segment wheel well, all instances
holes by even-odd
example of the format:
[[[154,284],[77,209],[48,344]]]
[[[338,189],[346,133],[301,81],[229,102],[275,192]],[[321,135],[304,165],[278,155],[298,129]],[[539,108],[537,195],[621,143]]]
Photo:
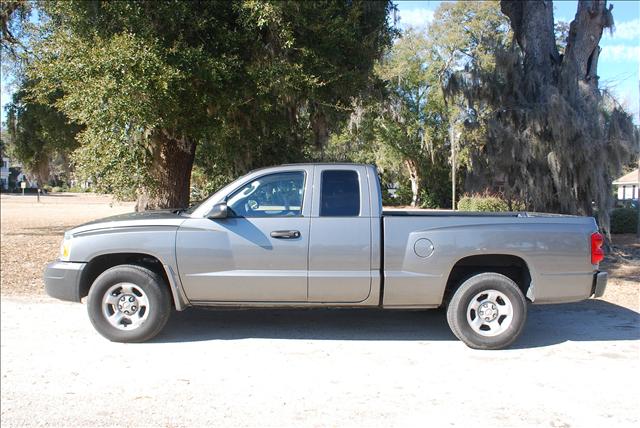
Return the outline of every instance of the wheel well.
[[[98,276],[109,268],[120,265],[127,264],[142,266],[156,273],[162,277],[166,286],[169,287],[170,283],[166,272],[160,260],[153,256],[147,254],[137,253],[116,253],[100,255],[94,258],[89,262],[83,271],[80,283],[80,298],[84,297],[88,295],[90,287]],[[172,304],[175,304],[172,297]]]
[[[531,281],[531,276],[527,263],[521,258],[513,255],[493,254],[471,256],[460,259],[453,267],[448,278],[445,290],[444,302],[448,302],[456,290],[465,280],[474,275],[486,272],[495,272],[506,276],[515,282],[526,297]]]

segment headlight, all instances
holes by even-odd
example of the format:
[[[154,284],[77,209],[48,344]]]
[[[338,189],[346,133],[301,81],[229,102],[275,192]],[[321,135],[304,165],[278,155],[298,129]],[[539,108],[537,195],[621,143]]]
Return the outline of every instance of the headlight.
[[[71,240],[70,236],[65,235],[60,248],[60,255],[59,257],[61,261],[69,261],[70,259],[70,254]]]

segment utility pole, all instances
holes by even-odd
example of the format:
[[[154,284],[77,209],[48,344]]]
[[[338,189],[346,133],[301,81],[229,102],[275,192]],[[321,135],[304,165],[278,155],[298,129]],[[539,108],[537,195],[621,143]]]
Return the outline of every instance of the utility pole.
[[[456,144],[455,133],[453,123],[450,127],[451,156],[452,170],[452,210],[455,211],[456,209]]]

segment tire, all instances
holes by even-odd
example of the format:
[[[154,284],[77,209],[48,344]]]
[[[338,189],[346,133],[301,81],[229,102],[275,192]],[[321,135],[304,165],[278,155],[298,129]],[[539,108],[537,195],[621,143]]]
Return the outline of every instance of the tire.
[[[524,295],[515,282],[503,275],[492,272],[476,274],[463,282],[453,295],[447,307],[447,320],[450,327],[455,336],[471,348],[476,349],[492,350],[505,348],[512,344],[521,333],[525,324],[527,313],[527,304]]]
[[[115,342],[144,342],[156,336],[163,328],[170,317],[171,309],[171,299],[168,288],[160,276],[147,268],[135,265],[120,265],[108,269],[96,278],[89,291],[87,302],[87,309],[90,320],[96,330],[104,337]]]

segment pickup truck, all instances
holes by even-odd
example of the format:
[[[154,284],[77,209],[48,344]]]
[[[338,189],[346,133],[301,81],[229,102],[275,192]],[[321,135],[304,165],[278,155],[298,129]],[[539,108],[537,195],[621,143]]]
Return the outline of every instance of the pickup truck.
[[[86,296],[89,317],[96,330],[111,341],[138,342],[149,340],[161,331],[173,309],[180,311],[192,306],[225,307],[354,307],[413,310],[444,307],[451,330],[462,342],[475,349],[498,349],[510,345],[520,335],[526,320],[528,304],[572,302],[603,295],[608,275],[597,268],[603,257],[602,237],[593,218],[520,212],[495,213],[383,210],[377,170],[372,165],[319,163],[286,165],[255,170],[229,184],[190,210],[147,211],[116,216],[81,225],[65,233],[59,259],[46,267],[44,277],[47,294],[60,299],[79,302]]]

